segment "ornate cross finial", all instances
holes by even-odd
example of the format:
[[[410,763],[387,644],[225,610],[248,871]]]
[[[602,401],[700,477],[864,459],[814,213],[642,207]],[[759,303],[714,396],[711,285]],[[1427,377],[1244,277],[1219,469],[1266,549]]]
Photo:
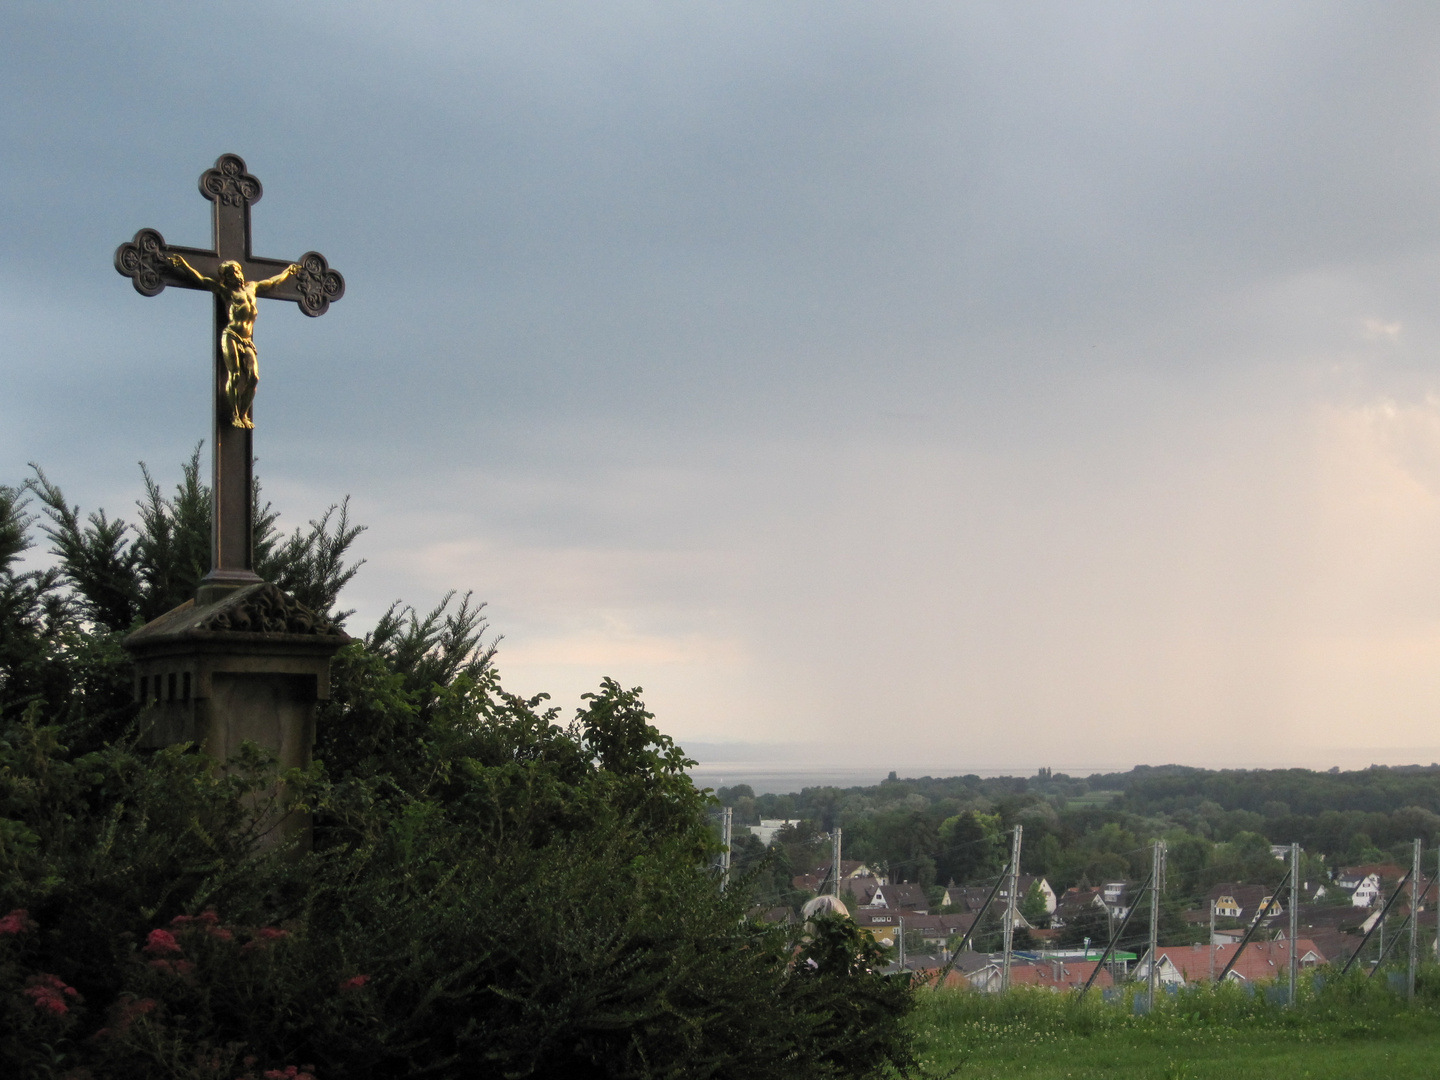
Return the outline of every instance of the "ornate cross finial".
[[[229,206],[252,205],[260,200],[264,190],[258,179],[247,172],[245,162],[238,155],[226,154],[217,159],[216,165],[202,174],[199,181],[200,192],[208,200]]]

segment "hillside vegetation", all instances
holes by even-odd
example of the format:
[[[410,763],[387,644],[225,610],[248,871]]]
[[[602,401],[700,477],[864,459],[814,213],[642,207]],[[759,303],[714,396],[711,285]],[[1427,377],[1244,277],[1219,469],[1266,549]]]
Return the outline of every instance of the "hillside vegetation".
[[[1219,881],[1275,884],[1285,872],[1269,846],[1298,842],[1305,853],[1304,876],[1314,884],[1339,867],[1391,861],[1408,867],[1415,837],[1431,852],[1440,834],[1440,766],[1374,767],[1359,771],[1263,770],[1209,770],[1171,765],[1076,778],[1042,769],[1034,777],[895,777],[870,787],[808,787],[797,793],[755,795],[748,786],[721,787],[717,797],[734,808],[736,824],[758,823],[761,818],[803,819],[801,827],[784,831],[767,864],[755,838],[737,840],[737,866],[759,866],[754,892],[758,902],[794,902],[791,878],[828,860],[829,846],[818,835],[842,826],[845,858],[862,860],[898,880],[920,882],[938,895],[938,886],[984,880],[998,872],[1006,859],[1010,826],[1024,825],[1021,872],[1046,876],[1057,892],[1074,885],[1143,878],[1150,866],[1150,842],[1160,838],[1168,842],[1169,893],[1177,902],[1193,900]]]

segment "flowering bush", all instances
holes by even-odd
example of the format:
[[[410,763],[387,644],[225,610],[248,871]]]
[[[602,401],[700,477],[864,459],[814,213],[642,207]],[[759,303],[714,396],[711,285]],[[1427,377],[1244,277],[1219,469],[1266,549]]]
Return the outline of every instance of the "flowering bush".
[[[372,1080],[483,1075],[605,1077],[704,1075],[719,1080],[877,1075],[913,1062],[902,1018],[911,998],[907,983],[883,978],[852,929],[826,924],[802,945],[789,930],[746,921],[744,889],[722,892],[707,865],[715,850],[705,795],[690,782],[684,753],[654,727],[638,695],[607,679],[567,726],[541,697],[520,698],[500,688],[474,607],[388,614],[365,642],[348,645],[334,664],[331,700],[317,719],[316,765],[277,778],[272,761],[249,744],[221,768],[191,747],[136,748],[127,669],[117,636],[135,612],[133,568],[94,518],[92,536],[58,510],[57,527],[86,558],[68,563],[79,597],[54,596],[55,579],[14,574],[14,492],[0,487],[0,633],[0,912],[0,1076],[120,1080]],[[314,820],[313,851],[262,844],[264,808],[279,778]]]
[[[37,1009],[58,1016],[67,1014],[70,1010],[70,1003],[66,999],[79,1000],[79,995],[77,991],[52,974],[41,973],[28,977],[23,993],[33,1001]]]

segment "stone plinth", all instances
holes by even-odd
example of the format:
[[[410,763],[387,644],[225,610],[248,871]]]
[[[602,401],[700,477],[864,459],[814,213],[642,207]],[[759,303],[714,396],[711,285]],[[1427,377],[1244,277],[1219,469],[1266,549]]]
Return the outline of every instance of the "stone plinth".
[[[316,704],[330,699],[330,659],[350,638],[342,630],[306,609],[273,584],[261,583],[228,592],[213,603],[186,602],[126,637],[123,645],[135,660],[135,699],[141,703],[141,745],[156,747],[191,741],[221,763],[237,753],[246,739],[274,753],[281,771],[308,766],[314,741]],[[308,832],[308,822],[286,821],[283,833]]]

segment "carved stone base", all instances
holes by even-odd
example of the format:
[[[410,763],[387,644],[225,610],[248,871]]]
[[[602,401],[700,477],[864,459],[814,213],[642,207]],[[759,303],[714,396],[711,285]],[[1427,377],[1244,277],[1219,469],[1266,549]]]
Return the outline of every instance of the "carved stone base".
[[[213,603],[186,602],[128,636],[123,645],[135,660],[135,694],[141,704],[141,744],[156,747],[190,741],[221,763],[233,756],[247,739],[275,754],[281,771],[308,766],[313,748],[316,705],[330,698],[330,659],[350,638],[337,627],[307,609],[272,584],[262,582],[229,591]],[[297,838],[308,848],[310,823],[294,812],[271,822],[270,839]]]

